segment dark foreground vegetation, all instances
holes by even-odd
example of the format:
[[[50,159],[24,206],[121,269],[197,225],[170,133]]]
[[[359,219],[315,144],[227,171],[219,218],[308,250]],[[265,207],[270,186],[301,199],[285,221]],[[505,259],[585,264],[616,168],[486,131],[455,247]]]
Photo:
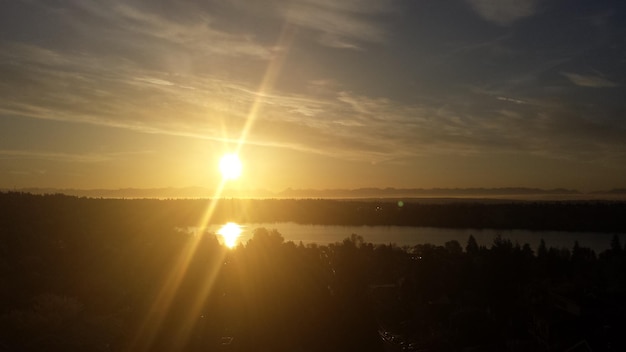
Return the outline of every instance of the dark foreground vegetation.
[[[572,248],[546,248],[544,244],[535,250],[499,237],[488,247],[479,247],[471,235],[466,243],[448,242],[445,246],[421,245],[406,247],[369,244],[356,234],[328,247],[287,243],[276,230],[257,229],[247,245],[229,251],[212,235],[195,236],[179,229],[183,226],[197,224],[202,211],[183,201],[99,200],[11,193],[0,195],[0,351],[427,351],[623,351],[626,347],[622,334],[626,329],[626,250],[615,235],[608,251],[600,253],[576,245]],[[214,214],[218,218],[227,211],[247,217],[264,212],[278,221],[292,220],[269,212],[280,208],[292,216],[317,217],[333,208],[335,218],[365,211],[365,219],[381,214],[398,214],[412,208],[410,204],[361,203],[351,214],[347,205],[321,201],[319,210],[295,202],[279,206],[239,205],[227,202]],[[605,203],[574,204],[569,217],[572,223],[591,221],[594,217],[579,215],[579,208],[586,209],[614,225],[623,226],[613,214],[625,205]],[[566,223],[562,203],[522,204],[520,209],[545,206],[561,216],[556,223]],[[453,209],[490,214],[477,203],[474,208],[458,204]],[[508,221],[518,221],[513,210],[501,210]],[[473,220],[469,218],[449,218],[454,224]],[[436,218],[444,211],[439,209],[427,214]]]

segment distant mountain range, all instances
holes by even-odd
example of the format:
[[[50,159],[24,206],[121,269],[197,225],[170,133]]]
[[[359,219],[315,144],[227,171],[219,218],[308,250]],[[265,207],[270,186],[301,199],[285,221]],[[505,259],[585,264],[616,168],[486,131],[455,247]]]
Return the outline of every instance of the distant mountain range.
[[[348,199],[371,198],[529,198],[545,199],[574,198],[622,197],[626,196],[626,189],[615,189],[603,191],[584,193],[577,190],[560,188],[554,189],[547,189],[516,187],[508,187],[506,188],[370,188],[346,189],[327,189],[323,190],[311,189],[288,189],[278,192],[260,189],[235,191],[231,190],[225,190],[218,196],[222,198],[341,198]],[[182,188],[144,188],[102,189],[87,189],[32,188],[12,189],[0,189],[4,192],[13,191],[36,194],[62,194],[93,198],[212,198],[216,196],[215,191],[204,187],[186,187]]]
[[[280,193],[280,197],[293,198],[358,198],[376,198],[380,197],[385,198],[412,197],[476,197],[530,195],[576,195],[581,194],[578,190],[560,189],[543,190],[545,189],[510,187],[512,188],[433,188],[429,189],[419,188],[362,188],[349,190],[345,189],[317,190],[310,189],[298,190],[288,189]]]
[[[70,189],[48,188],[37,188],[5,189],[1,191],[15,191],[36,194],[56,194],[58,193],[82,197],[97,198],[195,198],[211,198],[215,197],[215,190],[203,187],[190,187],[176,188],[170,187],[168,188],[133,188],[111,189]],[[276,194],[265,190],[256,190],[236,191],[226,190],[220,193],[220,197],[224,198],[267,198],[276,197]]]

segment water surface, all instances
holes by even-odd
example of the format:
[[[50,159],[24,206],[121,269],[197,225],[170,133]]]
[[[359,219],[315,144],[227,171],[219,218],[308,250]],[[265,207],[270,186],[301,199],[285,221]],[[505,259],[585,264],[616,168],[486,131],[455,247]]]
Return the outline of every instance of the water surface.
[[[563,248],[571,249],[577,240],[582,247],[588,247],[599,253],[609,248],[613,233],[573,232],[548,231],[473,229],[462,229],[423,227],[389,226],[366,226],[306,225],[289,222],[282,223],[258,223],[240,224],[243,231],[238,239],[238,243],[245,243],[251,238],[254,230],[258,228],[276,229],[284,237],[285,241],[291,241],[297,244],[301,242],[305,244],[314,243],[322,245],[339,242],[353,234],[361,235],[366,242],[377,244],[387,244],[394,243],[399,246],[412,246],[426,243],[441,245],[448,241],[457,240],[464,248],[470,235],[474,236],[479,245],[491,246],[495,237],[499,235],[521,245],[528,243],[535,252],[542,238],[548,247]],[[220,229],[221,225],[212,225],[206,230],[214,234]],[[619,234],[622,244],[626,239],[626,234]]]

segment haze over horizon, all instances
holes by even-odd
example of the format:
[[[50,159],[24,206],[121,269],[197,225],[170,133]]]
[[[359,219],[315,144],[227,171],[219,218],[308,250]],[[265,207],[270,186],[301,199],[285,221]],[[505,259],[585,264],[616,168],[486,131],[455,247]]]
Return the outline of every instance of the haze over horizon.
[[[585,192],[626,187],[626,7],[615,1],[509,0],[374,1],[282,0],[257,1],[158,1],[18,0],[0,2],[0,189],[27,188],[91,189],[217,187],[221,179],[216,165],[223,153],[238,151],[244,165],[241,177],[226,186],[232,189],[302,189],[527,187],[576,189]]]

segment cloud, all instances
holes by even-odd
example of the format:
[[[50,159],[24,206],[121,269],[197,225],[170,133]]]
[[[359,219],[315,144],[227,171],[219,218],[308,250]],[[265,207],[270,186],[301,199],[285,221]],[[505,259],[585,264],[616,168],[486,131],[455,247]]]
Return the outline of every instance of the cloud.
[[[172,86],[175,85],[171,82],[161,79],[154,78],[148,77],[136,77],[135,80],[142,82],[158,85],[167,86]]]
[[[217,123],[215,118],[229,109],[229,99],[236,99],[243,94],[230,88],[217,78],[196,77],[192,75],[173,75],[157,71],[151,71],[116,58],[96,57],[87,54],[77,55],[26,45],[2,45],[0,72],[4,78],[0,86],[0,91],[5,98],[0,103],[0,111],[14,115],[121,127],[149,132],[161,129],[165,130],[186,120],[190,123],[199,122],[203,128],[212,122]]]
[[[250,145],[284,148],[329,156],[347,160],[377,162],[437,154],[458,155],[477,155],[483,153],[533,153],[562,158],[576,158],[581,152],[607,155],[626,149],[614,136],[623,134],[623,128],[609,127],[611,122],[590,121],[571,111],[564,111],[563,104],[537,102],[525,96],[503,92],[477,93],[468,104],[468,97],[451,95],[443,102],[435,100],[423,103],[402,103],[391,98],[370,96],[350,91],[331,80],[321,78],[309,83],[318,89],[315,94],[287,93],[279,91],[259,92],[249,83],[233,80],[224,80],[212,75],[187,75],[148,70],[131,63],[121,64],[117,58],[95,58],[87,54],[77,55],[22,45],[5,45],[0,52],[0,93],[4,97],[0,102],[0,114],[114,127],[145,133],[171,135],[218,141],[236,141],[239,137],[251,106],[258,102],[257,120],[246,142]],[[69,160],[74,156],[40,154],[41,157]],[[99,160],[96,156],[86,154],[84,161]],[[515,102],[515,113],[508,111],[511,104]],[[494,100],[501,101],[500,105],[493,105]]]
[[[51,25],[50,32],[54,33],[60,27],[69,31],[64,35],[71,40],[73,46],[91,50],[98,49],[109,55],[123,55],[127,57],[142,57],[146,61],[151,57],[161,59],[170,57],[172,61],[180,62],[185,57],[201,58],[206,60],[207,56],[244,57],[267,60],[272,56],[271,48],[254,40],[254,33],[236,32],[216,29],[214,15],[204,9],[188,4],[173,4],[165,2],[157,6],[148,1],[131,2],[116,0],[100,1],[84,0],[61,0],[55,3],[39,0],[32,0],[31,6],[38,15],[45,16],[53,19],[40,26],[44,30]],[[65,38],[53,37],[55,42]]]
[[[498,96],[496,99],[503,101],[511,102],[517,104],[527,104],[529,103],[523,100],[511,98],[510,97]]]
[[[324,0],[299,0],[291,3],[287,6],[283,14],[288,21],[299,26],[313,30],[319,33],[318,40],[322,45],[344,49],[361,49],[360,43],[367,42],[373,43],[382,42],[387,34],[380,24],[372,19],[373,15],[387,13],[392,10],[391,1],[362,0],[342,1],[337,2]]]
[[[595,88],[609,88],[618,86],[619,85],[603,77],[595,75],[584,75],[572,73],[564,72],[560,73],[567,78],[573,83],[578,86],[584,87]]]
[[[197,14],[195,19],[182,22],[170,19],[160,14],[147,12],[143,9],[135,8],[122,3],[113,7],[116,23],[120,27],[130,33],[134,32],[140,35],[166,41],[195,51],[231,56],[248,56],[268,59],[271,55],[271,50],[251,40],[249,35],[239,35],[217,30],[211,27],[212,22],[211,15],[207,13]]]
[[[623,128],[610,128],[611,122],[592,122],[564,108],[568,102],[538,98],[525,89],[534,85],[539,73],[521,73],[534,79],[525,84],[493,83],[485,76],[487,90],[457,92],[457,81],[451,81],[445,95],[400,101],[391,96],[377,96],[364,86],[348,86],[340,73],[333,77],[334,67],[316,71],[302,62],[278,74],[298,76],[302,89],[257,91],[267,63],[272,61],[272,47],[255,37],[227,30],[217,25],[211,14],[201,11],[174,16],[138,5],[142,3],[77,1],[67,3],[70,10],[60,13],[60,20],[83,33],[86,41],[74,46],[55,46],[50,43],[13,43],[0,40],[0,114],[115,127],[145,133],[182,136],[207,140],[232,142],[238,139],[252,106],[258,104],[256,121],[246,144],[290,149],[350,160],[376,162],[436,154],[463,155],[485,153],[540,153],[544,155],[574,158],[582,152],[623,153],[626,149],[616,136],[623,135]],[[290,21],[316,37],[325,46],[360,50],[364,44],[384,41],[387,33],[374,18],[391,10],[388,2],[363,1],[298,0],[273,15]],[[503,2],[473,1],[475,10],[491,21],[505,24],[533,14],[536,2]],[[563,76],[583,87],[613,87],[618,85],[602,77],[562,72]],[[473,52],[501,45],[506,36],[465,48],[463,52]],[[233,78],[223,72],[244,72]],[[72,156],[47,155],[70,160]],[[83,38],[73,32],[75,41]],[[539,71],[548,71],[540,64]]]
[[[474,11],[487,21],[504,26],[510,25],[519,20],[534,15],[537,8],[537,4],[538,0],[467,0]]]
[[[108,161],[123,155],[134,154],[138,153],[102,153],[98,154],[92,153],[66,153],[34,150],[10,150],[4,149],[0,151],[0,159],[39,159],[65,162],[88,163],[95,163]]]

